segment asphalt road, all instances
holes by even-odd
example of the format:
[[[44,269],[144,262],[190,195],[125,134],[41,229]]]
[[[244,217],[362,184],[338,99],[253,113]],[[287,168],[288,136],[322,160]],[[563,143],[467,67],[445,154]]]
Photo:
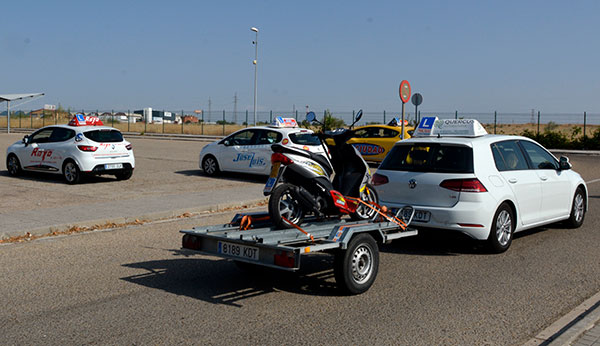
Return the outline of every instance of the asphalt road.
[[[600,290],[600,217],[599,213],[600,183],[589,184],[589,210],[583,227],[574,230],[555,225],[518,234],[506,254],[487,255],[476,242],[454,234],[427,233],[411,239],[403,239],[382,247],[379,275],[373,287],[363,295],[348,297],[338,295],[331,270],[332,258],[322,255],[307,258],[300,273],[294,274],[272,271],[254,274],[241,271],[232,262],[180,249],[181,236],[177,231],[196,225],[226,223],[233,214],[228,213],[70,236],[0,246],[0,295],[3,303],[0,312],[0,330],[4,344],[297,344],[506,345],[523,343],[557,319]],[[572,157],[573,166],[590,182],[600,178],[595,157]]]

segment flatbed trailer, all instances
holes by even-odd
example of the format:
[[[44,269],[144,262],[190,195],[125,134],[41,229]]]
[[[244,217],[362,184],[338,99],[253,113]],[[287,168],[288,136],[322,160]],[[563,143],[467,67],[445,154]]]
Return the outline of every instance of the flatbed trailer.
[[[229,224],[197,227],[180,231],[183,235],[182,248],[199,251],[203,253],[240,262],[269,267],[290,271],[297,271],[300,267],[302,256],[323,252],[334,254],[334,274],[338,287],[347,294],[359,294],[368,290],[376,279],[379,263],[379,253],[378,244],[388,243],[396,239],[417,235],[418,230],[408,227],[414,213],[411,209],[410,217],[402,227],[397,222],[381,221],[353,221],[342,219],[316,220],[307,220],[300,228],[276,229],[269,220],[268,212],[237,214]],[[250,229],[243,223],[253,219]]]

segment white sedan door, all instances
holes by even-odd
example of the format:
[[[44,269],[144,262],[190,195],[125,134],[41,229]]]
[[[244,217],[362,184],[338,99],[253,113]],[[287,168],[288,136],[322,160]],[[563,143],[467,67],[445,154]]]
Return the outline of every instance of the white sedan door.
[[[533,169],[536,173],[541,185],[541,206],[540,215],[542,220],[546,220],[569,215],[574,192],[571,191],[571,183],[566,172],[559,170],[559,164],[553,156],[540,146],[534,143],[527,141],[520,141],[529,159]]]

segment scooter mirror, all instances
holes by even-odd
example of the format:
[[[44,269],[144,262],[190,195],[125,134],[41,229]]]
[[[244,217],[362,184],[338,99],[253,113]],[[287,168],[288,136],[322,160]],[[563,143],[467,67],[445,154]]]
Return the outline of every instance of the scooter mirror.
[[[307,113],[306,116],[306,121],[311,122],[315,121],[316,117],[315,113],[311,111],[312,112]]]
[[[358,122],[361,118],[363,114],[362,108],[361,110],[359,110],[355,117],[355,122]]]

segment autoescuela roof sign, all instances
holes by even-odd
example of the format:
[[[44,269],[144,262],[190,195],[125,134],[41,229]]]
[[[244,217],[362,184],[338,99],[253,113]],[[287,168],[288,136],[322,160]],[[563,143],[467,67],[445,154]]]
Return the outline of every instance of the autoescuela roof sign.
[[[414,133],[414,137],[439,136],[454,136],[475,137],[487,134],[487,132],[477,120],[473,119],[439,119],[436,117],[423,117]]]

